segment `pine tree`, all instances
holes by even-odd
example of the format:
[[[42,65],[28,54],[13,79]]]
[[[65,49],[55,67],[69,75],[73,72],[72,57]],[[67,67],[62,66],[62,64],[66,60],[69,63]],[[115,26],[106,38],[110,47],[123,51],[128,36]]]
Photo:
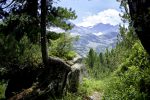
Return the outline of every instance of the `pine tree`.
[[[23,37],[26,33],[28,37],[33,43],[37,43],[41,42],[41,46],[43,61],[45,63],[46,63],[48,58],[47,45],[47,40],[46,27],[54,26],[55,27],[59,27],[65,30],[68,30],[72,28],[73,26],[69,23],[66,21],[69,19],[74,19],[77,17],[72,9],[69,9],[61,7],[56,7],[52,6],[53,2],[53,0],[49,0],[45,1],[41,0],[41,2],[38,2],[38,0],[12,0],[12,2],[8,2],[8,0],[2,0],[0,3],[0,15],[3,20],[3,24],[0,25],[0,31],[1,33],[5,33],[6,36],[11,35],[15,37],[17,41],[20,41],[22,37]],[[41,41],[40,40],[39,36],[41,36]],[[41,35],[39,34],[41,31]],[[41,11],[41,13],[38,12]],[[40,19],[41,17],[41,21]],[[40,25],[41,23],[41,27]]]
[[[100,52],[99,57],[101,65],[103,65],[104,61],[103,54],[104,53]]]
[[[88,54],[88,56],[87,61],[90,68],[93,68],[94,67],[95,59],[96,61],[96,56],[94,55],[96,55],[94,50],[91,48]]]

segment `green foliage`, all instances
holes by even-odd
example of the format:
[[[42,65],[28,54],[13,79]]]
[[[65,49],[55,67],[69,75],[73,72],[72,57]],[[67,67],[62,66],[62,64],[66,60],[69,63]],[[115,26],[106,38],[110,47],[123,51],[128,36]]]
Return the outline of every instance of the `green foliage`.
[[[89,51],[89,55],[88,53],[86,61],[89,67],[92,68],[93,68],[95,63],[96,57],[96,52],[91,48]]]
[[[110,51],[106,50],[105,54],[101,53],[99,55],[100,59],[103,59],[102,62],[100,61],[99,65],[96,65],[97,61],[95,59],[95,64],[93,68],[94,69],[89,69],[90,75],[97,79],[102,79],[103,77],[102,83],[104,83],[99,86],[101,88],[101,92],[103,92],[103,99],[106,100],[147,100],[150,98],[149,95],[150,87],[149,80],[150,74],[149,76],[150,70],[150,65],[149,58],[148,54],[147,54],[139,41],[137,40],[134,41],[133,45],[129,46],[126,45],[130,42],[128,42],[124,40],[123,41],[117,44],[116,48],[115,48]],[[93,90],[96,91],[96,89]],[[97,83],[92,83],[95,84]],[[103,61],[104,59],[104,63]],[[102,65],[103,63],[103,67]]]
[[[22,63],[29,62],[33,65],[37,66],[40,62],[41,64],[41,51],[40,53],[41,50],[39,45],[37,44],[32,44],[26,36],[24,36],[18,44],[19,49],[20,51],[19,50],[20,55],[18,56],[20,61],[22,61]]]
[[[24,35],[28,36],[28,38],[29,38],[31,42],[36,43],[40,40],[40,36],[39,35],[40,29],[36,23],[36,19],[35,18],[31,18],[31,17],[25,14],[20,15],[22,16],[15,14],[13,14],[9,16],[5,19],[1,21],[3,22],[0,24],[1,28],[0,26],[0,32],[4,34],[6,35],[4,36],[11,35],[18,41],[22,40],[20,39],[23,38]],[[31,26],[32,24],[32,28]]]
[[[69,51],[66,56],[66,59],[71,60],[72,59],[76,56],[76,52],[74,51]]]
[[[89,68],[89,72],[93,79],[103,79],[102,82],[101,86],[100,84],[101,92],[103,92],[103,99],[106,100],[149,100],[150,98],[150,77],[149,72],[150,74],[150,68],[149,55],[148,55],[139,41],[134,31],[133,27],[129,26],[128,28],[123,27],[125,26],[120,26],[120,33],[118,36],[118,42],[116,46],[116,47],[111,50],[106,49],[106,52],[102,53],[99,54],[99,56],[95,56],[94,65],[93,69]],[[126,21],[130,21],[130,19],[128,15],[124,15],[123,18],[126,18]],[[89,66],[88,62],[86,62],[87,66]]]
[[[126,62],[122,63],[109,79],[108,79],[104,82],[107,83],[104,94],[104,99],[119,100],[147,100],[150,98],[149,95],[150,87],[149,89],[150,83],[149,85],[149,80],[150,74],[149,76],[150,70],[149,71],[150,64],[148,58],[149,57],[145,51],[144,50],[142,46],[139,42],[136,42],[131,50],[130,55],[126,60]]]
[[[103,91],[104,86],[103,88],[104,85],[102,84],[104,84],[103,81],[99,80],[96,80],[92,78],[91,79],[87,78],[84,78],[82,83],[80,84],[79,89],[77,93],[67,93],[67,94],[64,98],[63,100],[86,100],[88,96],[92,95],[93,92],[97,92],[102,93]]]
[[[110,50],[107,47],[106,50],[107,51],[103,52],[99,53],[99,54],[95,52],[95,51],[91,49],[89,52],[85,61],[86,65],[91,68],[92,65],[92,69],[89,69],[89,73],[95,78],[99,79],[103,78],[107,76],[112,72],[118,68],[118,66],[122,64],[122,62],[126,62],[126,59],[129,58],[130,54],[131,54],[131,50],[134,44],[138,41],[137,36],[136,36],[132,27],[126,28],[124,27],[126,26],[120,26],[120,34],[118,36],[118,44],[117,42],[116,47]]]
[[[47,32],[47,37],[48,41],[52,40],[56,40],[62,36],[62,34],[53,32]]]
[[[150,84],[149,80],[150,76],[149,74],[150,72],[150,66],[149,57],[148,55],[143,48],[139,41],[136,41],[130,50],[128,47],[126,47],[122,48],[122,43],[119,45],[114,49],[112,50],[117,50],[117,53],[121,54],[121,55],[120,59],[117,58],[118,60],[117,66],[115,70],[110,73],[107,77],[105,76],[103,80],[101,78],[101,81],[93,80],[84,80],[84,81],[80,88],[84,94],[89,95],[89,91],[91,93],[94,91],[98,91],[103,94],[103,99],[106,100],[148,100],[150,97],[149,98]],[[115,51],[111,51],[110,55],[111,54],[115,55]],[[120,52],[118,52],[118,49],[123,51],[121,52],[125,53],[123,54]],[[96,68],[93,70],[98,70],[97,72],[101,70]],[[104,74],[106,73],[99,73],[99,75]],[[118,61],[120,60],[124,61],[122,62]],[[95,86],[96,86],[96,88],[92,87]]]
[[[90,54],[90,51],[86,59],[85,58],[85,62],[88,67],[87,66],[90,75],[95,78],[97,79],[101,79],[104,78],[113,72],[117,67],[119,65],[124,61],[126,60],[125,56],[128,57],[129,55],[129,51],[128,47],[125,46],[123,42],[121,42],[116,46],[117,47],[111,50],[106,49],[106,52],[102,53],[102,52],[98,54],[94,51],[92,51],[94,52]],[[93,65],[93,67],[89,67],[92,65]]]
[[[99,92],[103,92],[103,87],[102,87],[104,83],[103,82],[102,80],[96,80],[92,78],[91,79],[87,78],[85,78],[84,77],[83,82],[80,86],[79,91],[80,93],[84,93],[84,95],[90,95],[94,92],[96,91]]]
[[[65,22],[70,19],[73,20],[77,18],[76,14],[75,16],[75,10],[74,12],[71,8],[69,9],[61,7],[52,7],[47,11],[49,11],[48,16],[48,18],[50,26],[59,27],[65,30],[69,30],[72,29],[73,26],[69,23]]]
[[[0,34],[1,35],[0,40],[0,47],[1,45],[0,54],[0,75],[1,75],[6,72],[8,71],[13,72],[20,69],[20,68],[23,69],[25,67],[37,67],[41,62],[41,55],[40,48],[38,44],[32,44],[29,39],[25,36],[19,41],[15,40],[15,39],[12,35],[8,36],[4,36],[3,34]],[[15,70],[13,71],[13,67]]]
[[[76,41],[76,37],[69,36],[71,35],[67,33],[61,33],[61,34],[60,38],[59,38],[55,40],[51,40],[50,50],[49,48],[50,55],[60,57],[68,60],[71,59],[76,56],[76,54],[73,47],[73,42]]]
[[[101,79],[108,75],[110,73],[109,64],[109,59],[108,55],[109,51],[105,53],[102,53],[98,54],[91,48],[86,58],[85,59],[85,63],[87,67],[88,71],[91,77],[92,75],[93,78],[100,79]]]
[[[52,55],[63,58],[69,60],[76,56],[76,54],[74,50],[73,49],[73,42],[75,39],[70,36],[71,35],[65,34],[59,35],[54,32],[50,32],[46,37],[43,33],[47,32],[46,31],[46,27],[58,27],[65,30],[70,30],[73,26],[72,24],[67,21],[71,19],[71,20],[76,19],[75,11],[66,8],[53,6],[54,1],[50,0],[46,1],[47,5],[43,6],[44,2],[42,3],[43,0],[40,2],[37,0],[12,0],[10,3],[9,0],[1,0],[0,3],[0,17],[1,21],[0,26],[0,48],[1,46],[0,53],[0,80],[4,79],[7,80],[12,79],[9,76],[13,75],[13,79],[18,70],[23,71],[28,67],[29,72],[33,70],[31,69],[37,67],[42,63],[41,59],[43,56],[44,61],[48,60],[44,58],[48,58],[46,53],[43,52],[48,50],[46,49],[47,45],[43,45],[48,41],[41,41],[45,39],[45,38],[50,39],[51,44],[50,51],[50,55]],[[41,53],[40,45],[42,49],[42,56],[41,58]],[[0,92],[4,93],[4,89],[3,88]],[[44,13],[43,9],[46,8]],[[42,26],[46,26],[45,25],[47,26],[42,28]],[[40,33],[41,31],[41,37],[39,33]],[[1,90],[1,86],[0,84],[0,88]],[[41,43],[41,45],[38,44]],[[32,79],[35,80],[37,79]]]
[[[4,99],[5,97],[4,92],[5,94],[6,84],[4,82],[0,82],[0,100]]]

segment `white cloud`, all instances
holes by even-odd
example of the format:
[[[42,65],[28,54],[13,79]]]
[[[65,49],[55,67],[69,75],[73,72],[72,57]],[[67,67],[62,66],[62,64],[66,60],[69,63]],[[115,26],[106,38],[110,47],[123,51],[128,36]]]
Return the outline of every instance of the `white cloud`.
[[[48,30],[46,31],[53,31],[51,32],[61,33],[66,32],[62,29],[57,27],[50,27],[46,29]]]
[[[84,18],[82,22],[77,24],[77,26],[81,26],[86,27],[93,26],[99,23],[109,24],[114,25],[118,25],[116,24],[122,23],[121,19],[119,15],[120,12],[114,9],[108,9],[103,11],[102,11],[96,14],[96,15],[89,16],[85,18]]]

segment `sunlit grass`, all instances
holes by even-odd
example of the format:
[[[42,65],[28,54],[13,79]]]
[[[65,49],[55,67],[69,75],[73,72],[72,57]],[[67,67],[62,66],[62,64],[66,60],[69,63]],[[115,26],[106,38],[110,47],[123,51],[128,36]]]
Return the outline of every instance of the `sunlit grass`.
[[[102,83],[105,81],[100,80],[96,80],[92,78],[84,78],[81,84],[80,83],[79,89],[77,93],[67,93],[67,94],[64,98],[63,100],[84,100],[85,99],[86,100],[87,97],[91,95],[95,92],[99,92],[100,94],[104,94],[103,93],[105,86],[104,85],[106,84]]]
[[[4,99],[5,98],[5,94],[6,84],[2,82],[0,82],[0,100]]]

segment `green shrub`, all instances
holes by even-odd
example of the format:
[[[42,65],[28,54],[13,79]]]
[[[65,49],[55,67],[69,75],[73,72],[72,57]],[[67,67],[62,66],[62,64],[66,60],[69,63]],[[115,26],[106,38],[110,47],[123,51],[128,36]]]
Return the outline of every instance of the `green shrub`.
[[[143,48],[139,42],[136,42],[131,50],[129,58],[126,59],[126,62],[122,63],[114,73],[110,76],[108,80],[105,80],[106,86],[104,94],[104,99],[107,100],[148,100],[150,97],[149,98],[150,85],[149,80],[150,74],[149,76],[150,70],[150,64],[149,62],[147,53],[145,52]]]
[[[54,56],[66,59],[67,60],[69,60],[76,56],[76,54],[74,50],[73,43],[73,42],[77,40],[77,37],[73,37],[69,35],[71,34],[67,33],[62,33],[62,34],[59,38],[55,40],[51,40],[51,46],[50,44],[49,54],[50,56]]]
[[[76,52],[74,51],[69,51],[65,56],[67,60],[70,60],[76,56]]]
[[[23,68],[27,67],[32,70],[39,66],[39,65],[41,62],[41,50],[39,45],[31,43],[27,37],[28,36],[24,36],[20,41],[14,40],[16,39],[12,36],[5,36],[1,34],[3,36],[1,37],[0,38],[0,48],[1,46],[0,53],[0,80],[2,79],[6,79],[6,81],[9,77],[9,75],[10,75],[20,70],[21,69],[25,69]]]

